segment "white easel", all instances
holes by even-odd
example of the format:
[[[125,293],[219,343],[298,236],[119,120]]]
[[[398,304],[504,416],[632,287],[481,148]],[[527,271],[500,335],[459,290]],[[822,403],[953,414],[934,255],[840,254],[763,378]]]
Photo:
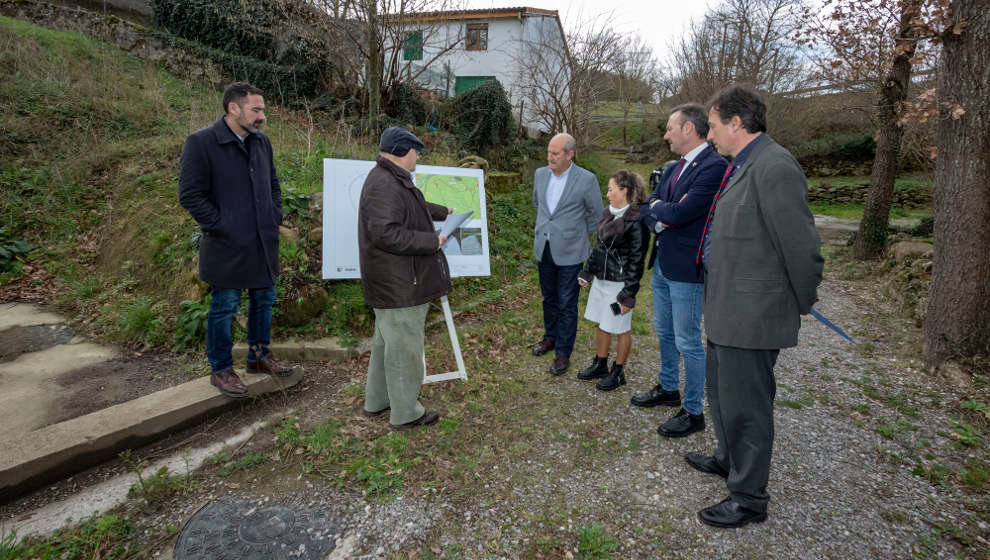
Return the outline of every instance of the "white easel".
[[[431,375],[426,375],[426,360],[424,351],[423,360],[424,384],[454,379],[458,379],[467,380],[467,375],[453,320],[452,314],[447,296],[442,296],[440,299],[447,327],[456,361],[458,367],[457,371]]]

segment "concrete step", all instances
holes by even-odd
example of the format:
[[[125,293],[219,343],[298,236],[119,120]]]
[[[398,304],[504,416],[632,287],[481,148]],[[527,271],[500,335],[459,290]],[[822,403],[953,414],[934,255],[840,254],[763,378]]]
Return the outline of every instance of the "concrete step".
[[[218,393],[207,375],[171,388],[83,416],[35,430],[18,432],[0,439],[0,503],[44,484],[75,473],[114,456],[125,449],[137,447],[218,413],[229,407],[252,402],[252,398],[231,399]],[[263,374],[241,374],[241,378],[252,396],[284,390],[298,383],[304,374],[297,369],[290,377],[278,378]]]
[[[274,341],[269,347],[275,359],[284,363],[326,360],[336,362],[348,360],[364,352],[370,351],[370,340],[364,339],[356,346],[346,347],[337,338],[330,337],[321,339],[298,341],[293,340],[285,341]],[[233,359],[238,362],[246,359],[248,348],[247,343],[237,343],[232,350]]]

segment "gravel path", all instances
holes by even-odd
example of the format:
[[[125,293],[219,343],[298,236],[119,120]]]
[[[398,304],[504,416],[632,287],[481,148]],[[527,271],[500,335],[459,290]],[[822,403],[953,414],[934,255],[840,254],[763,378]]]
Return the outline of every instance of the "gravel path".
[[[634,349],[627,371],[629,385],[606,394],[573,377],[591,356],[592,326],[583,320],[570,374],[555,379],[546,373],[550,357],[533,358],[524,345],[538,335],[539,303],[529,296],[490,319],[462,318],[458,325],[470,379],[425,386],[424,403],[441,407],[448,423],[410,433],[404,457],[411,460],[400,496],[385,499],[364,497],[365,485],[344,474],[350,458],[324,464],[322,477],[304,468],[303,448],[285,450],[269,429],[238,451],[265,456],[263,464],[225,478],[212,466],[195,473],[194,488],[147,515],[136,501],[122,507],[157,557],[170,558],[175,537],[161,534],[162,527],[179,527],[206,502],[225,496],[324,510],[341,532],[333,558],[875,558],[990,558],[986,436],[990,420],[960,404],[988,400],[985,388],[962,385],[928,373],[920,363],[920,327],[898,314],[868,273],[842,280],[829,271],[816,307],[860,342],[853,346],[808,316],[803,322],[799,347],[782,351],[777,364],[776,435],[768,522],[734,530],[717,530],[698,523],[696,511],[727,496],[724,480],[692,470],[682,459],[687,451],[713,451],[713,430],[673,441],[657,436],[654,429],[675,411],[667,408],[641,409],[629,405],[629,396],[654,385],[659,361],[653,334],[642,318],[634,322]],[[217,419],[218,425],[240,426],[278,407],[293,407],[305,433],[333,422],[372,457],[389,432],[381,419],[366,419],[359,413],[366,358],[343,364],[306,365],[308,383],[278,399]],[[4,507],[13,516],[58,488]],[[126,468],[117,463],[76,478],[99,479]],[[447,333],[438,329],[430,334],[433,363]],[[640,314],[651,307],[648,289],[640,294]]]
[[[674,441],[657,437],[653,429],[673,411],[666,409],[641,410],[628,406],[629,395],[652,385],[659,358],[640,349],[654,348],[652,334],[636,336],[628,386],[606,395],[568,375],[554,380],[540,373],[546,359],[521,358],[508,374],[531,378],[535,391],[546,391],[545,410],[536,411],[545,432],[524,435],[540,449],[522,464],[495,460],[478,475],[486,494],[475,497],[475,503],[450,504],[438,499],[420,505],[425,512],[450,511],[446,516],[420,518],[424,525],[411,532],[389,520],[408,502],[389,504],[355,525],[362,548],[373,556],[392,550],[407,551],[429,543],[438,557],[498,558],[578,556],[575,532],[598,523],[617,545],[616,558],[916,558],[988,558],[987,525],[972,511],[987,507],[985,497],[975,499],[956,484],[937,484],[912,472],[945,449],[947,454],[956,448],[947,434],[957,417],[952,414],[964,394],[941,379],[929,378],[916,358],[906,357],[897,346],[916,343],[917,328],[890,316],[884,326],[901,334],[893,347],[871,336],[877,301],[850,283],[829,278],[821,287],[819,310],[859,338],[860,346],[852,346],[809,316],[804,319],[799,347],[782,351],[776,369],[778,384],[775,451],[770,483],[771,499],[768,522],[736,530],[716,530],[698,523],[695,512],[727,495],[723,480],[694,471],[681,459],[688,450],[712,451],[715,441],[710,425],[704,434]],[[590,330],[581,335],[590,349]]]

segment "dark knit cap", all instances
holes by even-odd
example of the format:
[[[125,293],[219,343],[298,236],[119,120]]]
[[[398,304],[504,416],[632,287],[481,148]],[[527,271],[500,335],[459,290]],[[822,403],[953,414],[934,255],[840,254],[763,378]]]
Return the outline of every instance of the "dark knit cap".
[[[404,128],[393,126],[384,130],[380,138],[379,149],[382,152],[391,154],[400,157],[405,156],[410,149],[415,149],[421,156],[425,151],[425,145],[413,134]]]

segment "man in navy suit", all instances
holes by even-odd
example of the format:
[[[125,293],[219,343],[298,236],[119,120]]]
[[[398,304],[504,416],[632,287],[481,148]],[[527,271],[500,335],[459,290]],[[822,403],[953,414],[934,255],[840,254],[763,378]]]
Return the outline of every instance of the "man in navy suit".
[[[668,119],[664,137],[673,152],[682,156],[677,164],[667,168],[639,218],[656,234],[648,264],[653,271],[651,280],[655,330],[659,340],[661,363],[658,384],[650,391],[632,396],[631,404],[643,407],[662,405],[682,408],[674,416],[658,427],[658,434],[668,437],[683,437],[704,429],[703,403],[706,358],[701,336],[703,277],[696,266],[696,251],[708,211],[729,163],[705,141],[709,131],[708,116],[701,105],[686,104],[675,108]],[[683,356],[685,377],[683,403],[678,389],[680,362]]]

